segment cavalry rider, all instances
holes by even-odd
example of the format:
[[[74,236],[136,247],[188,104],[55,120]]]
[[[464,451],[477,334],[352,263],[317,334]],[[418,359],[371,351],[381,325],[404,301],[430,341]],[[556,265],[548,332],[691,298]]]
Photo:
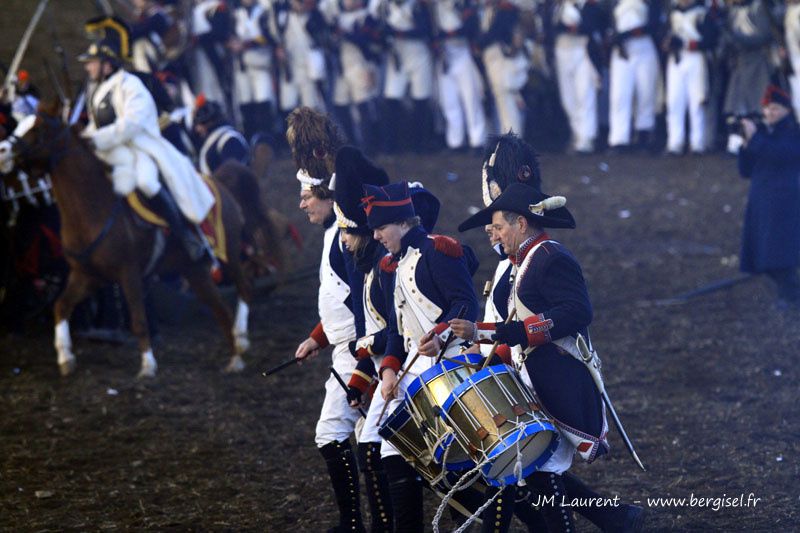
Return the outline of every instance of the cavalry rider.
[[[198,159],[198,164],[201,174],[211,176],[226,160],[234,160],[244,165],[248,164],[250,157],[250,147],[242,133],[237,130],[226,121],[222,106],[214,101],[207,100],[201,94],[197,99],[195,113],[193,118],[192,129],[199,146]]]
[[[416,357],[417,353],[426,356],[436,356],[449,333],[447,321],[461,314],[468,320],[476,320],[478,305],[471,277],[478,263],[471,250],[450,237],[428,234],[415,210],[408,182],[398,182],[383,187],[365,186],[364,205],[368,224],[374,236],[389,252],[381,261],[380,268],[388,274],[394,274],[393,303],[389,323],[394,325],[389,334],[384,357],[379,370],[382,398],[390,402],[388,413],[397,408],[407,387],[419,375],[436,363],[433,357]],[[380,451],[389,480],[398,531],[423,531],[422,484],[412,466],[397,456],[398,452],[385,440]],[[451,356],[459,352],[458,343],[452,343],[445,352]],[[405,365],[404,372],[398,383],[398,374]]]
[[[295,356],[300,361],[317,356],[322,349],[332,345],[331,365],[345,382],[350,379],[356,363],[349,350],[349,343],[356,339],[356,324],[359,320],[353,314],[361,306],[352,306],[353,293],[360,295],[361,288],[354,282],[357,278],[351,255],[346,253],[340,240],[340,232],[335,222],[333,193],[330,188],[335,166],[335,154],[343,143],[343,136],[329,117],[306,107],[295,109],[288,117],[287,140],[298,170],[297,178],[301,186],[299,207],[306,213],[310,222],[325,228],[319,275],[320,283],[318,302],[319,323],[304,341],[298,345]],[[333,531],[365,531],[360,508],[358,469],[349,438],[354,431],[360,413],[350,407],[346,392],[341,387],[334,376],[330,375],[325,384],[325,396],[316,429],[315,441],[327,465],[339,512],[339,524]]]
[[[127,195],[137,188],[148,198],[150,203],[167,222],[192,261],[202,260],[208,252],[208,246],[196,230],[184,221],[184,216],[193,224],[201,224],[215,200],[188,159],[161,135],[156,106],[153,98],[139,78],[123,69],[119,42],[110,35],[93,43],[86,52],[80,56],[91,82],[88,101],[89,122],[82,135],[93,145],[99,158],[112,167],[111,176],[115,192],[120,195]],[[159,175],[167,186],[162,186]]]

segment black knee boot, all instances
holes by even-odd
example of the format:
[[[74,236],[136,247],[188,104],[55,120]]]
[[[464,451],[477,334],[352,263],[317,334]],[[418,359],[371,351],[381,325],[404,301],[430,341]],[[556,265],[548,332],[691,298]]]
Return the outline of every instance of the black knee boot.
[[[342,106],[334,105],[333,108],[334,112],[333,114],[337,122],[338,122],[346,136],[348,141],[353,144],[357,144],[360,140],[355,137],[354,126],[352,118],[350,106],[346,105]]]
[[[380,455],[380,443],[358,443],[358,452],[359,466],[364,474],[367,497],[371,515],[371,533],[392,532],[393,516],[391,499],[387,477],[384,471]]]
[[[339,512],[339,525],[329,530],[335,533],[352,532],[365,532],[360,510],[358,470],[351,446],[349,441],[335,441],[325,445],[319,449],[326,462],[330,478],[332,483]]]
[[[537,533],[547,531],[547,526],[542,515],[537,508],[534,507],[531,502],[531,493],[528,486],[516,488],[514,507],[514,514],[526,527],[530,533]]]
[[[169,226],[175,237],[181,242],[191,261],[196,262],[201,260],[209,256],[209,250],[205,243],[198,233],[196,229],[185,222],[173,197],[166,187],[162,186],[156,195],[148,199],[149,202],[160,216],[164,218]]]
[[[359,128],[362,146],[363,150],[369,155],[374,155],[380,146],[380,142],[378,133],[379,129],[376,120],[376,114],[375,105],[371,100],[357,105],[359,117]]]
[[[412,467],[401,456],[393,456],[382,459],[383,464],[388,480],[394,516],[395,528],[395,533],[420,533],[424,531],[423,499],[422,495],[423,483]]]
[[[503,533],[507,532],[510,526],[513,515],[515,500],[516,487],[514,485],[503,488],[501,493],[490,506],[485,509],[482,513],[482,520],[481,533]],[[496,487],[489,487],[485,493],[485,500],[494,497],[501,489]]]
[[[433,137],[433,116],[429,101],[425,100],[413,100],[413,106],[412,110],[413,124],[411,125],[410,138],[413,150],[418,153],[428,153],[434,151],[435,147],[432,145]]]
[[[401,125],[404,112],[402,102],[398,99],[385,99],[383,103],[383,111],[382,115],[385,125],[384,129],[383,150],[389,154],[394,154],[405,150],[407,147],[402,144],[401,139]]]
[[[547,472],[536,472],[526,479],[531,491],[533,505],[538,508],[547,526],[547,532],[552,533],[560,532],[571,533],[575,531],[571,508],[561,506],[562,499],[566,493],[561,475]]]
[[[641,531],[643,526],[644,511],[640,506],[625,504],[620,504],[619,506],[607,505],[580,505],[575,507],[575,511],[585,517],[603,531],[611,533],[631,533]],[[577,498],[585,502],[594,501],[600,501],[603,497],[583,483],[580,479],[569,472],[565,472],[562,476],[565,489],[569,499]]]

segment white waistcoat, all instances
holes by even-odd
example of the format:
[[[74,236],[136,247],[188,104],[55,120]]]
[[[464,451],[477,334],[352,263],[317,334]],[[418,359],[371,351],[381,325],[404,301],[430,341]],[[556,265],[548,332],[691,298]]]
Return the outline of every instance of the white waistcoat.
[[[355,340],[356,334],[353,314],[345,302],[350,293],[350,289],[347,280],[343,280],[334,270],[330,262],[330,254],[332,246],[340,246],[338,229],[335,224],[325,230],[323,248],[320,266],[320,286],[318,304],[320,320],[327,338],[332,345],[336,345]]]

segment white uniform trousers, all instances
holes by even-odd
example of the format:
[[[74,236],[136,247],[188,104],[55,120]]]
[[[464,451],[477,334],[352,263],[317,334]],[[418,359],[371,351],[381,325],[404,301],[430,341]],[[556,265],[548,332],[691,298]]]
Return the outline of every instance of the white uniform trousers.
[[[317,423],[315,440],[318,447],[322,447],[330,442],[347,440],[353,431],[360,416],[359,411],[349,406],[346,393],[334,376],[330,374],[325,384],[325,395],[319,419]],[[351,355],[347,343],[334,346],[332,353],[332,366],[339,374],[346,384],[349,380],[356,365],[356,359]]]
[[[291,80],[288,79],[285,72],[281,72],[279,77],[280,91],[280,110],[285,111],[290,111],[299,106],[306,106],[321,112],[325,112],[325,103],[324,98],[319,89],[317,81],[325,78],[324,57],[319,49],[299,51],[295,53],[288,51],[289,59],[288,64],[291,71]],[[318,77],[319,71],[323,72],[322,77]]]
[[[800,56],[796,56],[789,50],[789,57],[793,72],[788,77],[792,99],[792,103],[796,119],[800,122]]]
[[[201,91],[206,96],[207,100],[214,101],[224,105],[226,100],[224,91],[222,86],[223,80],[218,80],[213,64],[202,48],[198,47],[194,50],[194,61],[192,70],[198,95]]]
[[[487,76],[494,98],[498,116],[500,131],[501,135],[511,131],[522,136],[524,132],[524,114],[520,106],[521,98],[519,91],[524,85],[520,80],[517,58],[508,58],[503,54],[500,44],[495,43],[486,48],[482,54]]]
[[[677,153],[683,150],[686,137],[686,130],[685,117],[688,109],[690,130],[690,147],[692,151],[699,152],[704,151],[705,121],[705,113],[704,104],[707,92],[707,69],[704,54],[698,51],[682,51],[680,62],[676,62],[674,55],[670,55],[667,65],[667,128],[668,136],[667,151]]]
[[[403,99],[410,84],[410,97],[415,100],[425,100],[431,97],[433,90],[433,62],[431,50],[425,42],[420,40],[397,38],[393,44],[393,50],[388,55],[384,87],[384,97],[391,99]],[[394,62],[399,59],[399,65]]]
[[[270,51],[263,49],[244,50],[240,61],[234,67],[234,86],[236,90],[237,103],[244,104],[270,102],[275,99],[271,70],[271,62]]]
[[[377,443],[382,441],[382,437],[379,434],[380,425],[384,422],[390,413],[388,409],[383,409],[385,402],[381,394],[381,383],[378,381],[378,385],[371,400],[363,426],[357,436],[358,443]],[[379,416],[383,410],[383,417]]]
[[[466,39],[449,39],[444,42],[443,51],[443,60],[438,63],[437,72],[440,106],[446,121],[446,143],[449,148],[459,148],[464,141],[465,125],[470,147],[476,148],[484,146],[487,136],[486,119],[482,102],[484,91],[483,81],[471,55]],[[445,62],[448,68],[444,70]]]
[[[588,36],[561,34],[555,40],[555,60],[561,103],[568,117],[572,134],[572,146],[576,151],[588,152],[593,150],[598,127],[597,114],[597,93],[600,81],[599,76],[589,57],[587,49]]]
[[[655,46],[650,36],[645,35],[628,39],[624,45],[629,59],[623,59],[617,47],[612,54],[610,69],[609,135],[608,144],[612,146],[629,145],[631,141],[631,118],[635,116],[635,130],[646,131],[653,129],[655,121],[658,73],[659,66]],[[634,114],[634,103],[636,107]]]
[[[340,106],[364,103],[378,94],[377,71],[374,65],[365,59],[361,51],[354,44],[347,42],[343,42],[340,49],[340,60],[342,71],[338,74],[334,84],[333,99],[335,105]]]

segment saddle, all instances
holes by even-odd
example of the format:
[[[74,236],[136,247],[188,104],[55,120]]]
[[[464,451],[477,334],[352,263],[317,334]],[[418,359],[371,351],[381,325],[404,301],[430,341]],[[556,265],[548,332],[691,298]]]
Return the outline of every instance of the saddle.
[[[207,216],[199,226],[203,234],[207,239],[216,258],[223,262],[228,262],[225,238],[225,229],[222,214],[222,202],[217,184],[207,176],[202,176],[204,182],[214,196],[215,201]],[[149,206],[146,197],[137,189],[127,195],[126,202],[137,219],[147,225],[167,229],[168,225],[165,220],[153,211]]]

